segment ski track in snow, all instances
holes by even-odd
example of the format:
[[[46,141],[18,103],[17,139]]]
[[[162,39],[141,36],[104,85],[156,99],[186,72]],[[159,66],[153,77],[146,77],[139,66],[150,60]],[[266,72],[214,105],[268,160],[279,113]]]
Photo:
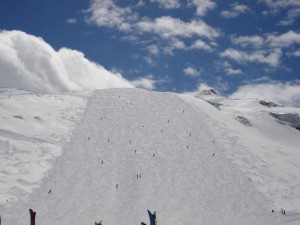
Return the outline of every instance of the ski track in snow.
[[[3,224],[17,224],[29,222],[28,208],[33,208],[37,213],[37,225],[44,224],[74,225],[91,224],[102,219],[104,225],[120,225],[139,224],[143,221],[148,223],[146,209],[157,210],[158,224],[165,225],[219,225],[254,225],[272,225],[291,224],[300,219],[296,217],[284,217],[276,213],[271,213],[270,200],[261,194],[237,166],[228,158],[223,150],[222,141],[212,135],[209,118],[195,110],[175,94],[169,93],[148,92],[140,89],[97,90],[89,99],[87,107],[69,143],[41,184],[29,197],[3,209],[2,216]],[[137,174],[141,174],[141,178],[137,179]]]

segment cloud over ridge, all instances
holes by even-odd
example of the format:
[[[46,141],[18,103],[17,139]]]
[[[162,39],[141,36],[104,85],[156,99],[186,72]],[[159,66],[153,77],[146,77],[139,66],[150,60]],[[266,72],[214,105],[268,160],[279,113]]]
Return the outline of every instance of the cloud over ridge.
[[[0,31],[0,81],[1,87],[17,88],[45,92],[59,92],[73,90],[89,90],[109,88],[128,87],[134,87],[130,82],[123,78],[121,74],[110,72],[100,65],[90,61],[86,58],[82,52],[65,48],[56,51],[47,43],[43,39],[26,33],[21,31],[14,30],[12,31]]]
[[[253,82],[240,86],[235,93],[230,96],[232,97],[253,98],[269,100],[288,106],[300,107],[300,80],[282,82],[284,81],[276,81],[268,79],[266,81],[258,83]]]

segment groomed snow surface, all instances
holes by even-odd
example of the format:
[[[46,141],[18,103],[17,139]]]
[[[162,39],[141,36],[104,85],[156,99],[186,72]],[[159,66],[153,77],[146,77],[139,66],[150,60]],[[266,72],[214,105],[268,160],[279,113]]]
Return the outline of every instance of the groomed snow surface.
[[[18,224],[29,224],[29,207],[37,212],[36,225],[71,225],[93,224],[102,220],[104,225],[138,225],[143,221],[149,224],[146,210],[157,211],[158,225],[263,225],[300,224],[300,181],[299,138],[300,132],[293,128],[277,123],[273,117],[253,106],[255,102],[243,102],[215,97],[215,101],[225,107],[219,110],[203,99],[171,93],[152,92],[140,89],[111,89],[98,91],[88,94],[70,93],[66,95],[40,95],[9,90],[5,90],[1,95],[0,152],[0,213],[3,225]],[[234,119],[235,115],[246,116],[250,121],[252,126],[246,126]],[[280,208],[285,208],[287,215],[281,215]]]

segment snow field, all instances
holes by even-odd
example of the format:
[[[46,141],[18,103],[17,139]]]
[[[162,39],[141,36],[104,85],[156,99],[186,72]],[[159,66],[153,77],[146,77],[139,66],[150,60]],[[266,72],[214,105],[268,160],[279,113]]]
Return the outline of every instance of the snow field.
[[[102,220],[104,225],[115,224],[139,224],[143,221],[148,223],[146,209],[157,210],[158,224],[169,225],[193,224],[198,225],[270,224],[271,225],[282,224],[283,217],[277,213],[271,214],[271,201],[260,193],[237,165],[232,162],[228,157],[222,141],[227,138],[214,133],[215,129],[206,114],[192,107],[175,94],[169,93],[148,92],[140,89],[113,89],[97,91],[89,98],[87,107],[73,134],[70,143],[63,149],[62,154],[41,184],[29,197],[10,207],[4,208],[3,220],[8,224],[18,224],[28,220],[28,209],[33,208],[37,213],[37,224],[49,225],[56,224],[64,225],[89,224]],[[213,107],[204,103],[205,108]],[[141,178],[137,179],[137,174],[141,174]],[[235,143],[224,143],[228,145]]]

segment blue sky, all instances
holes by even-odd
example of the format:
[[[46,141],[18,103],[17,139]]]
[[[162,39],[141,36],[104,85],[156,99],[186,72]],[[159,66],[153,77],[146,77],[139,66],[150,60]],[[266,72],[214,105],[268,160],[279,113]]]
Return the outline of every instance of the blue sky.
[[[202,0],[113,0],[96,0],[88,1],[84,0],[68,1],[64,0],[56,1],[34,0],[21,1],[13,0],[2,0],[0,11],[0,30],[19,30],[31,35],[40,37],[57,51],[63,47],[80,51],[85,54],[85,58],[102,66],[113,73],[120,73],[127,80],[145,79],[149,82],[148,86],[157,90],[182,92],[195,91],[201,86],[211,86],[224,95],[229,95],[237,91],[241,86],[262,83],[274,83],[292,86],[299,84],[300,54],[300,0],[294,0],[279,1],[273,0],[246,0],[242,1]]]

